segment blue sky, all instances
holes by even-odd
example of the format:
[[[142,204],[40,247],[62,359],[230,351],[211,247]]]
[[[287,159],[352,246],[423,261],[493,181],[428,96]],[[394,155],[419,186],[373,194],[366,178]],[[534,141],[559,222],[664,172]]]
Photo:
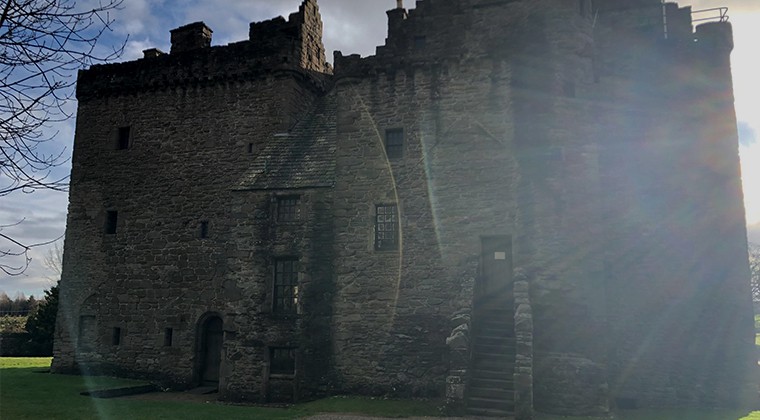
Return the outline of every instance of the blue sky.
[[[190,22],[203,21],[213,29],[213,45],[220,45],[247,39],[249,23],[287,15],[297,10],[302,0],[125,0],[123,8],[110,14],[115,21],[112,32],[102,39],[100,48],[110,49],[127,39],[121,62],[140,58],[144,49],[154,47],[169,52],[169,30]],[[732,56],[737,114],[744,141],[740,148],[747,215],[753,241],[760,243],[760,132],[760,84],[756,80],[760,70],[760,59],[756,53],[756,44],[760,36],[760,0],[694,0],[678,2],[682,6],[692,5],[694,10],[727,6],[734,31],[736,47]],[[357,53],[367,56],[374,53],[375,46],[383,44],[386,33],[386,10],[395,7],[396,0],[318,0],[324,23],[324,40],[330,61],[334,50],[341,50],[344,54]],[[0,202],[0,224],[8,224],[24,219],[21,225],[3,231],[29,243],[44,242],[64,234],[68,199],[67,194],[47,191],[30,194],[17,194],[3,198]],[[24,275],[13,277],[0,275],[0,290],[12,296],[19,291],[29,295],[42,296],[42,290],[51,286],[50,273],[41,262],[48,251],[48,247],[34,248],[31,253],[33,260]],[[49,127],[50,133],[56,133],[55,142],[47,146],[70,156],[73,142],[73,120]],[[413,7],[413,0],[405,0],[405,7]],[[65,172],[71,167],[66,163],[59,170]],[[73,100],[69,109],[73,112],[77,106]],[[96,0],[85,0],[78,3],[86,5]]]

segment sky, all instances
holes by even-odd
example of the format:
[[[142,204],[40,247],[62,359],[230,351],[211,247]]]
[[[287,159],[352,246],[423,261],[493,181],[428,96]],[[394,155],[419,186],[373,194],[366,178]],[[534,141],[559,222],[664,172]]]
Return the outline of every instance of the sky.
[[[221,45],[247,39],[249,23],[288,15],[297,10],[302,0],[125,0],[122,8],[111,13],[114,23],[111,31],[103,37],[99,48],[111,49],[126,41],[124,53],[119,61],[128,61],[141,58],[143,49],[154,48],[169,52],[169,30],[191,22],[203,21],[214,31],[212,45]],[[756,52],[756,44],[760,37],[760,0],[681,0],[679,6],[691,6],[696,10],[728,6],[730,19],[733,25],[735,46],[732,59],[737,116],[740,130],[740,153],[747,220],[751,241],[760,243],[760,83],[756,80],[760,71],[760,59]],[[324,41],[330,62],[335,49],[347,54],[358,53],[365,56],[374,54],[375,47],[384,43],[386,32],[386,10],[396,7],[396,0],[318,0],[324,24]],[[30,194],[21,193],[1,198],[0,204],[0,225],[8,225],[23,220],[18,226],[5,228],[1,231],[29,243],[48,242],[64,235],[68,200],[67,193],[40,191]],[[12,277],[0,274],[0,289],[12,297],[20,292],[38,297],[54,283],[50,278],[52,274],[42,263],[51,246],[32,248],[30,265],[23,275]],[[56,137],[50,146],[70,157],[73,144],[74,119],[48,128]],[[66,163],[56,170],[65,173],[70,170],[70,165]],[[412,0],[405,0],[405,8],[415,7]],[[70,112],[75,112],[76,104],[73,100],[69,105]],[[80,0],[79,5],[91,3],[97,0]]]

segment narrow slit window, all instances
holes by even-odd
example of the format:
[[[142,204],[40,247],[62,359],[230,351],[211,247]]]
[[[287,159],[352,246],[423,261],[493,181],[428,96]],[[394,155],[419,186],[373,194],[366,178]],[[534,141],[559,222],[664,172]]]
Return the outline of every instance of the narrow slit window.
[[[381,251],[398,250],[398,233],[399,229],[398,220],[398,210],[395,204],[376,205],[375,224],[375,250]]]
[[[130,145],[131,129],[128,125],[124,127],[120,127],[118,130],[117,149],[122,150],[129,149]]]
[[[425,49],[426,45],[426,37],[424,36],[415,36],[414,39],[414,48],[417,50],[421,50]]]
[[[253,154],[254,152],[254,143],[248,143],[247,149],[247,153],[249,154]]]
[[[209,222],[207,221],[201,221],[200,224],[199,230],[200,230],[199,234],[201,239],[205,239],[208,238],[209,230]]]
[[[117,228],[118,216],[118,212],[110,210],[106,212],[105,233],[108,234],[116,234]]]
[[[112,331],[112,345],[117,346],[121,345],[121,328],[119,327],[114,327]]]
[[[167,347],[171,347],[173,343],[173,328],[166,328],[164,332],[164,346]]]
[[[292,314],[297,312],[298,292],[298,260],[295,258],[280,258],[275,260],[275,269],[273,299],[273,310],[277,313],[288,313]]]
[[[386,130],[385,141],[385,149],[388,159],[398,159],[403,157],[403,153],[404,135],[403,129],[397,128],[395,129],[390,129]]]

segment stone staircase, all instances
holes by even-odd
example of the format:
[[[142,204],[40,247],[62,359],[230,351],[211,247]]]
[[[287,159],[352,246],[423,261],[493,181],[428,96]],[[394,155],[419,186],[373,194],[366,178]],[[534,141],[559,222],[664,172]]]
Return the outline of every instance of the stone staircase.
[[[511,301],[502,300],[498,303],[491,303],[485,307],[476,309],[473,325],[472,340],[473,345],[470,364],[470,378],[467,390],[466,407],[468,414],[481,416],[504,417],[514,417],[514,399],[515,391],[513,378],[515,361],[514,306]]]

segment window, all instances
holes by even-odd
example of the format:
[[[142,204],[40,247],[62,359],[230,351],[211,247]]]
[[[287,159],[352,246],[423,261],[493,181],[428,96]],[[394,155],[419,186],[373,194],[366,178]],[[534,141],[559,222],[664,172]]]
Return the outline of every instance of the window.
[[[124,150],[129,148],[130,144],[130,131],[131,131],[129,126],[128,126],[118,128],[117,146],[117,150]]]
[[[296,349],[292,348],[270,348],[270,374],[280,374],[291,375],[295,374],[295,369]]]
[[[385,143],[385,148],[388,159],[400,159],[403,155],[403,129],[398,128],[396,129],[390,129],[386,130]]]
[[[207,221],[201,221],[199,226],[200,230],[199,234],[201,239],[203,239],[208,238],[209,222]]]
[[[171,347],[173,343],[173,328],[166,328],[164,332],[164,346],[169,347]]]
[[[112,331],[112,345],[116,346],[120,345],[121,341],[121,328],[117,327],[114,327]]]
[[[106,212],[105,231],[106,234],[116,234],[118,217],[118,212],[110,210]]]
[[[375,219],[375,249],[382,251],[398,249],[398,229],[397,206],[395,205],[377,205]]]
[[[281,222],[289,222],[296,221],[300,218],[299,203],[299,196],[289,196],[287,197],[277,197],[277,220]]]
[[[253,154],[255,149],[254,147],[254,143],[248,143],[247,150],[248,154]]]
[[[414,39],[414,48],[417,50],[421,50],[425,49],[426,45],[426,37],[424,36],[415,36]]]
[[[297,309],[298,279],[298,260],[295,258],[280,258],[275,260],[275,269],[273,299],[273,311],[279,313],[296,313]]]

